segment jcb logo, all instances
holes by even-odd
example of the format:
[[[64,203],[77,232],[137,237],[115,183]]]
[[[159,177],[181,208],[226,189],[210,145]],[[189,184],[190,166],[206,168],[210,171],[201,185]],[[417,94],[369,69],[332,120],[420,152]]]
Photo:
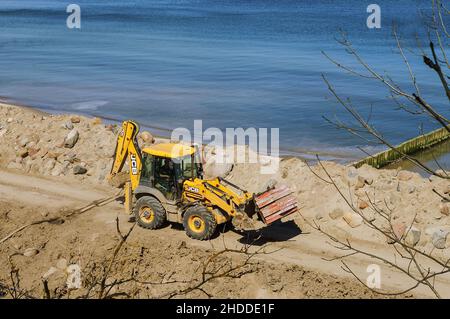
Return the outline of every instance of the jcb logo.
[[[136,155],[132,154],[130,157],[131,161],[131,171],[133,175],[137,175],[138,174],[138,170],[137,165]]]
[[[199,189],[195,187],[191,187],[193,186],[189,187],[188,186],[188,191],[196,193],[199,193]]]

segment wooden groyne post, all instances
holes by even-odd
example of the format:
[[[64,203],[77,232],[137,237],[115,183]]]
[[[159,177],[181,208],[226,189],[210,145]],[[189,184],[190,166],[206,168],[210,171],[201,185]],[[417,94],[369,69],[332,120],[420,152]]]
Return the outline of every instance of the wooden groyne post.
[[[414,138],[404,142],[395,148],[402,153],[409,155],[428,148],[441,142],[442,142],[450,137],[450,134],[446,128],[442,127],[429,133]],[[386,150],[367,157],[353,164],[357,168],[361,167],[362,165],[367,164],[376,168],[380,168],[402,158],[402,155],[398,152],[392,149]]]

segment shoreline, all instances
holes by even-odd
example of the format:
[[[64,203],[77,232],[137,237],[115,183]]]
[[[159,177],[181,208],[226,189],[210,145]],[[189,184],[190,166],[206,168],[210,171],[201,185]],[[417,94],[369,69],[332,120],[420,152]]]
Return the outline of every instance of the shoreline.
[[[300,149],[286,146],[280,147],[280,158],[288,158],[293,157],[305,160],[310,160],[316,163],[316,155],[320,156],[322,160],[331,161],[345,165],[348,165],[363,158],[363,156],[359,157],[353,156],[344,153],[328,151],[323,151],[304,148]],[[77,109],[72,112],[66,111],[57,111],[51,110],[44,106],[24,104],[15,100],[4,96],[0,96],[0,104],[8,105],[23,108],[44,114],[53,115],[79,115],[92,118],[96,117],[105,121],[105,123],[112,124],[116,124],[120,125],[124,119],[119,119],[114,117],[96,114],[88,112],[81,112]],[[169,139],[172,129],[164,128],[156,126],[155,125],[139,121],[142,130],[144,129],[150,131],[154,137],[164,139]],[[166,136],[163,132],[167,132]]]
[[[318,162],[315,155],[319,155],[321,161],[329,161],[346,166],[350,166],[362,161],[367,157],[355,157],[350,154],[346,155],[342,153],[327,152],[304,149],[300,150],[287,147],[280,147],[279,156],[282,159],[296,158],[314,163]],[[121,125],[122,119],[85,112],[76,111],[76,112],[50,110],[44,106],[33,105],[29,105],[16,101],[4,96],[0,96],[0,104],[24,109],[38,114],[45,115],[63,116],[74,115],[84,116],[91,119],[98,118],[102,120],[106,124]],[[434,154],[437,152],[439,158],[443,157],[444,161],[450,161],[450,140],[446,140],[440,142],[435,145],[413,154],[436,169],[441,168],[435,164]],[[150,132],[155,138],[163,140],[169,140],[171,129],[163,128],[147,123],[139,122],[142,131],[146,130]],[[416,172],[425,177],[429,175],[410,163],[408,160],[399,159],[383,167],[386,169],[395,169],[404,168],[410,171]],[[384,153],[387,151],[382,151],[378,153]],[[162,132],[168,132],[164,135]]]

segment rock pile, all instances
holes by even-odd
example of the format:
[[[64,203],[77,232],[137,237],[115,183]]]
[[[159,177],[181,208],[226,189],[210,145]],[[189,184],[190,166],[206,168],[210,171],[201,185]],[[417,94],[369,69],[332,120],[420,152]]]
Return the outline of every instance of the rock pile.
[[[29,109],[0,104],[0,139],[2,147],[0,158],[0,166],[10,169],[22,170],[28,173],[53,176],[69,176],[94,183],[104,182],[112,164],[114,153],[116,136],[119,126],[111,124],[103,124],[100,118],[91,118],[75,115],[51,115]],[[147,132],[143,132],[139,139],[143,146],[154,142],[153,136]]]
[[[375,209],[390,217],[397,237],[409,245],[421,247],[426,250],[450,248],[450,227],[449,204],[444,202],[433,190],[443,194],[450,194],[450,183],[446,180],[425,178],[416,173],[399,169],[379,170],[366,165],[357,169],[351,166],[345,166],[331,162],[321,162],[336,184],[329,183],[328,177],[320,165],[308,166],[299,158],[283,158],[277,173],[268,175],[254,173],[260,169],[249,164],[235,164],[227,178],[246,189],[257,192],[259,186],[271,179],[280,184],[287,184],[292,191],[296,192],[302,216],[321,225],[322,229],[327,229],[343,238],[382,242],[386,242],[387,238],[378,234],[366,225],[368,221],[385,227],[385,220]],[[305,231],[311,231],[310,226],[299,216],[296,223]],[[335,188],[341,189],[342,196]],[[343,199],[342,194],[346,197],[347,201]]]

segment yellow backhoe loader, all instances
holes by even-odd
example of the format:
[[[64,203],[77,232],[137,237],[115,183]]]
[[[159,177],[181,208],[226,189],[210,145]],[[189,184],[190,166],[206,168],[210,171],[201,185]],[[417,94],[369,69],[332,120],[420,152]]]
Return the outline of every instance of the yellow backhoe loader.
[[[125,209],[128,214],[133,213],[138,224],[144,228],[155,229],[160,227],[166,222],[182,223],[186,232],[189,237],[200,240],[209,240],[214,233],[217,225],[225,223],[233,218],[249,218],[256,214],[265,224],[269,224],[281,218],[297,211],[297,202],[295,198],[287,187],[273,188],[259,194],[252,194],[224,179],[219,177],[208,180],[203,179],[203,174],[199,146],[192,146],[181,143],[167,143],[155,144],[141,151],[137,142],[137,137],[139,130],[139,125],[132,121],[125,121],[118,136],[114,160],[109,178],[112,179],[120,173],[128,159],[130,180],[125,183]]]

